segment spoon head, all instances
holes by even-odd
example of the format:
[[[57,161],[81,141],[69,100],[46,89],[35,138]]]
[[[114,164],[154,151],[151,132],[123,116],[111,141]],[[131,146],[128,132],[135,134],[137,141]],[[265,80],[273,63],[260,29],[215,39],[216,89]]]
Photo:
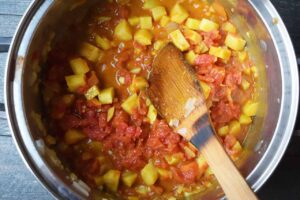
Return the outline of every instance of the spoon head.
[[[150,86],[147,91],[150,98],[155,107],[158,109],[159,114],[169,122],[170,120],[175,119],[180,121],[187,117],[196,107],[205,105],[205,99],[201,92],[201,88],[195,74],[193,68],[186,63],[180,50],[176,48],[173,44],[169,44],[160,50],[158,54],[155,58],[153,63],[152,70],[149,81],[150,82]]]

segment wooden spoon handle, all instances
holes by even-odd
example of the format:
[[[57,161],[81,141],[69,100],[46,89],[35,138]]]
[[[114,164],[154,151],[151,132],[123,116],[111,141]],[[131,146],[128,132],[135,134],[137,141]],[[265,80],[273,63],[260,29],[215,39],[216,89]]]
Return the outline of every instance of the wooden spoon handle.
[[[225,151],[223,147],[214,133],[213,129],[210,124],[208,114],[202,116],[199,122],[195,124],[192,131],[196,131],[194,135],[191,139],[191,142],[200,149],[200,151],[205,158],[208,164],[211,168],[218,181],[222,188],[226,196],[230,200],[252,200],[257,199],[254,193],[248,185],[245,180],[237,169],[234,164]]]

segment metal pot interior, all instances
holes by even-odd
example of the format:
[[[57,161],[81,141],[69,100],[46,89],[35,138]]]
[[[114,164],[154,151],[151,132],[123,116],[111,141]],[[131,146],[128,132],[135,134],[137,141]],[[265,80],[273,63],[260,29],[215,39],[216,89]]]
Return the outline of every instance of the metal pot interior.
[[[269,2],[265,1],[255,0],[248,2],[241,0],[222,0],[232,20],[247,41],[252,59],[259,69],[259,74],[257,90],[260,106],[259,111],[244,143],[245,150],[241,157],[236,164],[239,166],[240,170],[254,190],[258,190],[270,175],[279,161],[289,141],[295,119],[298,99],[298,85],[291,82],[298,81],[296,65],[292,46],[284,26],[277,13]],[[51,47],[52,42],[63,33],[70,24],[80,22],[84,17],[89,8],[96,1],[80,1],[76,4],[71,0],[45,1],[35,1],[29,9],[20,26],[11,49],[6,82],[7,105],[11,126],[20,151],[29,167],[48,190],[57,198],[80,199],[94,198],[95,191],[91,192],[89,196],[74,184],[69,170],[54,156],[55,152],[49,148],[40,149],[41,137],[47,131],[43,125],[43,111],[41,103],[40,79],[43,73],[43,64]],[[221,198],[223,194],[220,188],[215,188],[203,195],[209,199]],[[105,194],[97,194],[103,197],[111,197]],[[279,21],[273,24],[275,18]]]

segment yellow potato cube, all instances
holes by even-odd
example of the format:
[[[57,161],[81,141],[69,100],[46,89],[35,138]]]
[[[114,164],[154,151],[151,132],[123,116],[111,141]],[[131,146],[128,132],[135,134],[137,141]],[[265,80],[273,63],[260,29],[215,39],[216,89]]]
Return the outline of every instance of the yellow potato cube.
[[[135,181],[138,175],[137,173],[130,171],[124,171],[121,176],[122,180],[122,181],[127,187],[131,187]]]
[[[244,114],[241,114],[240,118],[239,119],[240,124],[245,125],[251,124],[252,122],[252,121],[251,117],[248,116]]]
[[[175,22],[179,24],[183,23],[188,17],[189,15],[185,8],[178,3],[171,9],[170,13],[171,21]]]
[[[103,50],[107,50],[111,48],[111,46],[110,42],[106,37],[102,37],[98,35],[96,35],[95,39],[97,46],[103,49]]]
[[[132,26],[137,26],[140,22],[140,18],[138,17],[132,17],[128,19],[129,24]]]
[[[239,61],[243,62],[247,59],[248,55],[249,54],[245,51],[241,51],[243,52],[238,52],[238,55]]]
[[[186,39],[188,39],[191,44],[194,45],[200,44],[202,41],[202,36],[195,31],[187,29],[185,29],[184,28],[183,33]]]
[[[132,114],[135,109],[138,108],[139,104],[139,96],[138,98],[137,94],[134,94],[132,95],[125,100],[121,105],[121,106],[127,113]]]
[[[73,73],[76,74],[84,74],[89,71],[89,67],[87,63],[84,59],[80,58],[76,58],[71,60],[70,59],[70,63]]]
[[[209,50],[205,43],[204,42],[200,42],[195,48],[195,50],[194,48],[195,53],[200,54],[205,53]]]
[[[249,101],[243,106],[242,110],[244,114],[250,117],[255,116],[257,112],[258,106],[259,104],[257,102]]]
[[[186,146],[182,147],[184,148],[185,153],[189,158],[193,158],[197,156],[196,155],[195,152],[190,149],[190,148]]]
[[[221,47],[216,47],[212,46],[209,51],[209,54],[225,60],[229,60],[229,59],[231,56],[231,51],[229,49]]]
[[[198,165],[199,169],[202,169],[206,167],[207,165],[207,163],[205,159],[202,155],[201,155],[197,157],[196,160],[196,161]]]
[[[218,130],[218,134],[222,137],[226,136],[229,132],[229,126],[225,125],[227,126],[220,127]]]
[[[120,171],[116,170],[110,170],[104,174],[103,177],[103,181],[106,187],[110,190],[114,192],[116,192],[118,188],[120,176],[120,173],[121,175]]]
[[[242,82],[241,85],[243,90],[245,91],[249,89],[250,85],[250,84],[247,80],[243,79],[242,78]]]
[[[159,7],[152,8],[151,10],[154,21],[156,21],[160,20],[163,16],[167,15],[166,9],[162,6],[157,6]]]
[[[98,48],[93,45],[92,45],[88,43],[84,42],[81,46],[80,51],[79,49],[79,54],[83,57],[92,62],[96,62],[101,59],[103,55],[103,51],[102,51]]]
[[[162,16],[162,18],[160,20],[160,25],[161,27],[165,27],[170,21],[170,18],[167,16]]]
[[[152,125],[155,121],[157,117],[157,112],[156,108],[152,105],[150,105],[148,109],[147,117],[149,120]]]
[[[189,49],[190,47],[189,43],[187,41],[179,29],[178,29],[174,31],[169,34],[169,36],[176,47],[180,49],[181,51],[185,51]]]
[[[96,176],[95,178],[94,176],[94,181],[97,186],[102,186],[104,184],[103,177],[101,176]]]
[[[192,18],[188,18],[186,21],[185,25],[189,28],[193,30],[199,30],[199,28],[201,21],[197,19]]]
[[[209,96],[211,91],[211,87],[206,83],[202,81],[200,81],[201,89],[202,87],[203,94],[206,100],[207,99],[208,99]]]
[[[233,151],[237,152],[241,152],[242,151],[242,147],[239,141],[237,141],[232,148]]]
[[[172,177],[172,172],[169,170],[168,170],[161,168],[157,168],[158,173],[160,177],[160,178],[165,179],[171,179]]]
[[[114,115],[115,109],[116,108],[112,107],[108,109],[107,116],[107,122],[108,122],[112,119]]]
[[[234,135],[235,135],[239,134],[241,130],[241,126],[239,122],[235,120],[231,122],[230,121],[229,128],[229,134]]]
[[[140,17],[140,28],[143,29],[147,29],[151,30],[153,28],[152,19],[150,16],[143,16],[145,17]]]
[[[111,104],[113,102],[114,96],[114,88],[112,87],[108,87],[110,88],[107,88],[101,91],[100,92],[98,96],[98,98],[101,104]]]
[[[252,72],[254,78],[258,78],[258,70],[256,66],[252,66],[250,69],[250,72]]]
[[[80,87],[85,85],[86,83],[85,79],[85,75],[83,74],[77,74],[79,75],[74,75],[66,76],[65,78],[69,91],[74,92]]]
[[[175,165],[179,163],[181,160],[182,162],[183,156],[181,153],[174,153],[176,154],[168,155],[167,155],[164,157],[168,164],[171,165]]]
[[[168,43],[166,41],[158,40],[156,41],[155,41],[153,46],[154,50],[158,51],[166,45]]]
[[[118,39],[122,41],[127,41],[132,40],[132,34],[131,29],[128,23],[125,19],[122,19],[115,28],[114,32],[114,36]]]
[[[150,186],[151,185],[152,185],[157,181],[158,177],[158,172],[156,168],[153,164],[154,163],[150,162],[141,170],[141,176],[146,185]]]
[[[76,129],[71,129],[67,131],[64,136],[64,140],[66,144],[71,145],[77,143],[82,140],[86,138],[85,134],[82,132]]]
[[[89,100],[90,100],[99,95],[100,93],[98,86],[95,85],[90,88],[89,89],[85,94],[86,99]]]
[[[251,69],[252,68],[248,67],[244,69],[243,72],[244,74],[249,75],[251,74]]]
[[[144,77],[139,76],[135,76],[137,77],[134,77],[130,86],[129,85],[129,90],[133,93],[137,92],[141,90],[143,90],[148,87],[149,87],[149,85],[147,81]]]
[[[199,30],[206,32],[208,32],[212,31],[217,30],[219,29],[219,25],[216,23],[210,20],[203,18],[205,19],[202,19],[199,26]]]
[[[246,41],[239,37],[235,36],[231,34],[228,34],[225,40],[225,45],[230,48],[236,51],[242,51],[244,48],[246,44]]]
[[[151,9],[157,7],[161,5],[159,0],[146,0],[144,4],[143,5],[143,9]]]
[[[140,44],[143,45],[148,46],[146,45],[150,45],[152,44],[151,40],[152,42],[152,36],[151,32],[145,29],[141,29],[137,31],[134,36],[134,40]]]
[[[140,73],[142,69],[139,67],[137,67],[130,70],[130,72],[134,74],[139,74]]]
[[[229,22],[227,22],[222,25],[222,30],[227,31],[229,33],[235,34],[237,30],[235,26],[231,23]]]
[[[195,54],[193,50],[190,50],[189,52],[185,54],[185,58],[190,65],[194,65],[195,63],[195,59],[196,59],[198,55]]]
[[[150,190],[151,189],[147,186],[144,185],[140,185],[136,187],[135,190],[136,192],[142,195],[146,195]]]

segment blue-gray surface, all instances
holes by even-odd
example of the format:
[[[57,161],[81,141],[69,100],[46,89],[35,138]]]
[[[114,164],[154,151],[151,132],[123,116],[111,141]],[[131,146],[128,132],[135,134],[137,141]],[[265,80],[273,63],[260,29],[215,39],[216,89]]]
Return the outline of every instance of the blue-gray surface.
[[[51,195],[41,186],[22,161],[12,140],[5,117],[0,110],[0,199],[15,200],[33,200],[37,199],[40,200],[53,199]],[[285,200],[283,199],[296,200],[300,200],[300,152],[299,147],[300,141],[299,136],[294,139],[290,148],[292,153],[289,153],[289,156],[285,158],[275,173],[258,194],[260,199]],[[21,17],[32,0],[0,0],[0,37],[8,37],[12,36]],[[300,52],[300,45],[299,38],[300,30],[298,25],[300,21],[300,15],[298,11],[300,7],[300,0],[272,0],[272,1],[282,14],[292,36],[296,42],[294,46],[299,47],[297,52]],[[3,76],[5,61],[7,54],[5,53],[0,53],[0,104],[4,102],[3,93]]]

